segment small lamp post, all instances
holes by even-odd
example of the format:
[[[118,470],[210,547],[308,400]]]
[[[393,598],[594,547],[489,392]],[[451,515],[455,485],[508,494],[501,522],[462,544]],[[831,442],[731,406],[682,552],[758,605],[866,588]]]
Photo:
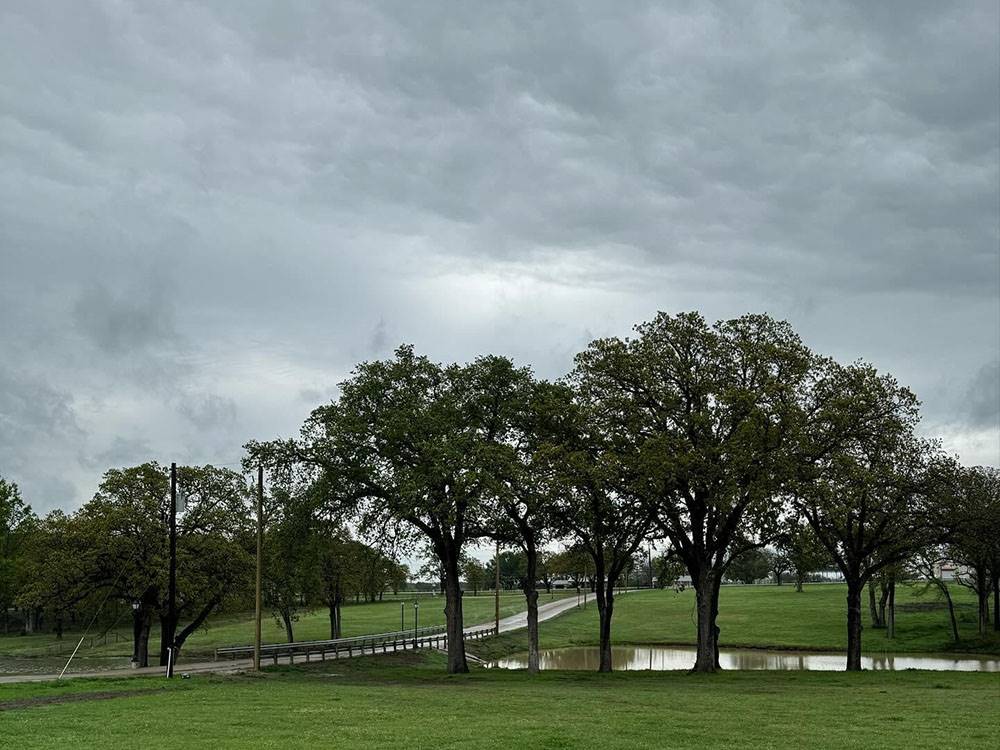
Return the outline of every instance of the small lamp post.
[[[400,631],[405,630],[405,602],[401,602],[401,622]]]
[[[416,649],[417,645],[418,616],[419,606],[419,602],[415,600],[414,603],[414,649]]]

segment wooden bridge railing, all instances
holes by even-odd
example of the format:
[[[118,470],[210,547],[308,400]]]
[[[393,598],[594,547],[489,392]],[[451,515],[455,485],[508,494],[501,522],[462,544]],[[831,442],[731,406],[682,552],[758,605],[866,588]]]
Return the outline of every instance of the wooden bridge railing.
[[[295,656],[304,656],[307,662],[316,656],[320,659],[348,657],[391,652],[422,647],[447,648],[447,635],[445,626],[435,626],[412,630],[319,641],[306,641],[261,645],[261,660],[270,659],[277,665],[280,658],[286,657],[293,663]],[[215,650],[215,660],[222,658],[252,658],[254,650],[252,645],[219,648]],[[478,640],[496,633],[495,626],[484,626],[465,630],[465,639]]]

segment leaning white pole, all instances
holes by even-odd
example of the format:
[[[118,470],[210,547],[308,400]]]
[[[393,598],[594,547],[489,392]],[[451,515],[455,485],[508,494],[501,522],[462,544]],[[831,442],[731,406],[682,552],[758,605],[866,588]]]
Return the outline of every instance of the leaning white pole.
[[[63,668],[59,675],[58,679],[62,679],[63,676],[72,660],[75,656],[83,641],[85,637],[85,633],[84,636],[81,636],[76,647],[73,651],[66,664]]]

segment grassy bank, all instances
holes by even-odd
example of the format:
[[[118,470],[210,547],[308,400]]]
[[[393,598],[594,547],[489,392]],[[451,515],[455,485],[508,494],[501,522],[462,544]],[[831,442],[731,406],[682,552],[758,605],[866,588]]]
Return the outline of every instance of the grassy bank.
[[[166,685],[164,679],[90,680],[53,685],[0,686],[0,732],[8,745],[24,749],[49,747],[100,748],[341,746],[355,748],[583,748],[740,747],[744,748],[993,747],[995,722],[983,720],[999,708],[998,675],[961,673],[727,673],[705,677],[677,672],[611,674],[551,672],[532,677],[520,672],[476,669],[472,675],[444,676],[441,656],[402,654],[269,672],[260,677],[196,677]]]
[[[840,651],[846,648],[846,586],[839,584],[808,584],[800,594],[791,586],[726,586],[721,590],[719,620],[723,647],[759,647],[824,651]],[[863,648],[866,653],[926,653],[945,652],[1000,653],[1000,636],[993,634],[982,640],[976,633],[976,603],[969,589],[955,586],[954,593],[962,641],[953,643],[946,606],[930,594],[918,597],[915,589],[903,586],[897,589],[896,638],[889,640],[884,630],[871,628],[866,608]],[[678,593],[670,590],[634,592],[617,598],[611,627],[614,644],[695,644],[695,594],[691,589]],[[587,606],[540,625],[540,644],[544,648],[578,645],[597,645],[598,619],[596,604],[591,601]],[[526,633],[516,632],[474,646],[475,653],[489,658],[527,649]]]

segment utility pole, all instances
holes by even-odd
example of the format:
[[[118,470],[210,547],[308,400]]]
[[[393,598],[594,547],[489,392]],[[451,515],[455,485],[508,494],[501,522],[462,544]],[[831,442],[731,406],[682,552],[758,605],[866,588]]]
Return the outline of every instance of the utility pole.
[[[255,634],[253,667],[256,672],[260,672],[262,603],[262,581],[263,525],[262,513],[263,499],[263,465],[258,467],[256,507],[257,524],[256,535],[256,564],[255,587]]]
[[[500,549],[499,541],[497,541],[495,551],[495,632],[499,635],[500,611],[500,583],[501,579],[500,572],[500,563],[499,559]]]
[[[168,647],[167,660],[167,677],[172,679],[174,670],[176,615],[176,550],[177,532],[176,527],[177,505],[177,482],[176,463],[172,462],[170,469],[170,510],[169,533],[169,557],[168,624],[169,630],[166,634]]]

